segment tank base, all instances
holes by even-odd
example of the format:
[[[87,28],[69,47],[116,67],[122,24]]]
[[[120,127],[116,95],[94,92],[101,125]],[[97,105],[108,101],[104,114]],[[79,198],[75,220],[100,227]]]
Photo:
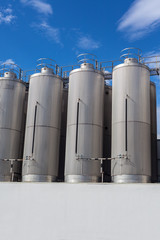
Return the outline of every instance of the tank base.
[[[13,179],[11,175],[7,175],[5,176],[0,176],[0,182],[20,182],[21,181],[21,177],[19,175],[15,175],[14,174]]]
[[[150,176],[142,175],[115,175],[117,176],[112,176],[112,182],[117,183],[149,183],[151,182],[151,178]]]
[[[44,175],[35,175],[29,174],[31,175],[26,175],[22,176],[22,182],[55,182],[57,178],[56,176]]]
[[[75,183],[90,182],[98,182],[100,181],[100,177],[95,176],[91,176],[77,175],[66,175],[65,178],[65,182],[71,183]]]

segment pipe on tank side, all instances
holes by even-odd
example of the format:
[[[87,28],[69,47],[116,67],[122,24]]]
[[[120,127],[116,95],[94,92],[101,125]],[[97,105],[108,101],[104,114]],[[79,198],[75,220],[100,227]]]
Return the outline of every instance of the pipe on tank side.
[[[61,182],[65,181],[64,180],[64,173],[65,157],[66,141],[66,136],[67,114],[68,98],[68,86],[67,88],[63,88],[62,102],[61,115],[61,129],[60,140],[59,157],[59,162],[58,179]]]
[[[157,117],[156,100],[156,85],[152,82],[150,82],[150,98],[151,116],[151,182],[158,182],[158,169],[157,152]]]
[[[24,113],[25,92],[26,88],[25,83],[19,79],[17,79],[17,75],[11,71],[9,72],[5,72],[3,77],[0,77],[0,107],[1,105],[0,112],[1,110],[0,119],[0,181],[21,181],[22,156],[22,140],[24,133],[24,120],[25,122]]]
[[[157,149],[157,126],[156,105],[156,85],[152,82],[150,82],[150,91],[151,103],[150,101],[151,109],[151,181],[153,182],[157,182],[158,180],[158,170]],[[111,119],[112,99],[112,88],[113,87],[105,85],[104,104],[104,129],[103,140],[104,138],[103,145],[103,157],[105,157],[110,158],[111,156]],[[104,181],[106,182],[110,182],[111,180],[111,161],[104,161],[103,165],[104,167]]]
[[[24,147],[22,179],[23,181],[44,182],[49,182],[56,181],[58,174],[59,150],[60,131],[61,121],[61,105],[63,85],[61,77],[53,73],[53,69],[47,67],[43,67],[40,73],[33,74],[30,78],[29,96],[28,103],[27,116],[26,127],[25,142]]]
[[[111,158],[111,127],[112,109],[112,87],[107,85],[105,85],[104,98],[104,120],[103,137],[103,157],[106,158]],[[104,180],[104,182],[111,182],[111,161],[109,160],[105,161],[103,161]]]
[[[126,58],[123,64],[116,66],[113,70],[112,93],[112,159],[111,169],[112,181],[118,183],[142,183],[151,182],[151,133],[150,110],[150,72],[148,67],[140,63],[134,58]],[[127,97],[127,128],[126,130],[125,111],[125,103]],[[125,145],[126,138],[125,133],[127,132],[127,150]]]
[[[104,76],[102,72],[94,68],[92,64],[87,63],[83,63],[80,68],[75,70],[71,71],[69,78],[69,88],[68,103],[67,126],[66,151],[65,162],[65,181],[73,183],[80,182],[95,182],[99,181],[101,176],[100,169],[100,161],[92,160],[90,158],[98,158],[102,157],[103,139],[103,121],[104,99]],[[78,135],[77,132],[77,126],[78,128]]]

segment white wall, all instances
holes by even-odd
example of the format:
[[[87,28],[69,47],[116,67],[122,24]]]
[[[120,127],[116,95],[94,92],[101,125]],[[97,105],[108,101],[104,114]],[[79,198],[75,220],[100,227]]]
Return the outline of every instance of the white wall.
[[[54,183],[0,183],[0,240],[160,240],[160,184],[128,184],[124,185],[104,184],[76,184]]]

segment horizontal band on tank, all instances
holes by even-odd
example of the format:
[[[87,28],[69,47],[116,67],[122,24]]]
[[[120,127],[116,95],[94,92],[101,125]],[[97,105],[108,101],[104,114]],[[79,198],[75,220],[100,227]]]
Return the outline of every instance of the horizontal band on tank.
[[[25,182],[55,182],[57,178],[56,176],[44,175],[29,174],[27,175],[22,176],[22,181]]]
[[[92,176],[78,175],[66,175],[65,178],[65,182],[71,183],[90,182],[100,182],[100,177],[96,176]]]
[[[114,71],[115,71],[120,68],[122,68],[126,67],[124,68],[129,67],[138,67],[147,69],[149,72],[150,74],[150,70],[149,67],[143,64],[139,63],[135,64],[136,63],[126,64],[128,63],[123,63],[121,64],[120,64],[114,67],[113,70]]]
[[[21,133],[21,130],[18,130],[10,128],[3,128],[5,127],[1,128],[0,126],[0,129],[7,130],[15,131]]]
[[[35,78],[39,76],[43,77],[47,76],[45,77],[58,78],[61,80],[62,80],[62,76],[61,78],[60,76],[53,73],[53,74],[39,73],[34,73],[36,74],[31,75],[30,79],[33,78]],[[45,78],[45,80],[46,80],[46,79]]]
[[[15,79],[9,78],[0,77],[0,81],[9,81],[21,83],[21,84],[26,85],[26,83],[19,79]]]
[[[94,73],[100,74],[100,75],[104,76],[104,73],[102,71],[95,69],[92,70],[92,71],[88,69],[84,70],[83,68],[83,71],[80,67],[79,69],[75,69],[70,72],[70,76],[71,75],[78,72],[83,72],[81,73],[86,72],[84,73],[88,72],[89,74],[89,72]]]
[[[11,175],[8,171],[8,175],[2,176],[4,175],[0,175],[0,182],[11,182],[12,180],[12,173]],[[20,174],[18,174],[14,173],[13,180],[13,181],[17,181],[19,179],[20,181],[21,177]]]
[[[112,176],[112,182],[117,183],[150,183],[151,181],[151,177],[146,175],[115,175],[117,176]]]
[[[145,124],[150,126],[152,124],[150,123],[139,121],[127,121],[127,123],[140,123]],[[120,123],[125,123],[125,119],[124,121],[114,122],[113,121],[112,125]]]
[[[12,162],[17,163],[18,161],[18,163],[23,161],[23,159],[9,159],[3,158],[5,159],[0,159],[0,163],[1,161],[5,162],[9,162],[14,161]]]
[[[51,126],[40,125],[36,125],[36,127],[40,127],[49,128],[56,129],[60,131],[62,129]],[[31,126],[27,126],[27,128],[33,128],[34,126],[35,125]]]
[[[8,175],[4,176],[0,175],[0,181],[4,181],[9,182],[11,181],[11,175],[6,176]]]
[[[90,123],[78,123],[78,125],[89,125],[96,126],[102,128],[103,128],[103,125],[101,125]],[[67,127],[74,126],[76,126],[76,124],[68,124]]]

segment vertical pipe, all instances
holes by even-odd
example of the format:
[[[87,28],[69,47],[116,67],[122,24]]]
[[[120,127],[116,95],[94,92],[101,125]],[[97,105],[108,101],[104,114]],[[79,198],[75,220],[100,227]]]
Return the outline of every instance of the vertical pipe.
[[[158,180],[158,169],[157,152],[157,122],[156,105],[156,87],[154,83],[152,82],[150,82],[150,103],[151,121],[151,182],[157,182]]]
[[[35,133],[36,122],[37,114],[37,103],[35,106],[34,122],[33,132],[32,145],[32,155],[34,151],[34,147]]]
[[[20,68],[19,75],[19,79],[22,80],[22,70]]]
[[[76,139],[75,150],[75,154],[77,154],[78,140],[78,129],[79,125],[78,127],[79,123],[79,100],[78,98],[77,105],[77,113],[76,126]]]
[[[112,116],[111,118],[112,112],[112,87],[107,85],[105,85],[104,103],[104,122],[103,139],[103,158],[111,158],[111,122]],[[104,182],[111,182],[111,161],[104,161],[104,169],[103,167],[104,173]]]
[[[128,136],[127,129],[127,97],[125,100],[125,150],[127,153],[128,147],[128,143],[127,134]]]
[[[113,160],[111,164],[111,168],[112,180],[117,183],[145,183],[150,182],[151,174],[150,157],[151,153],[150,134],[150,73],[148,67],[140,63],[134,58],[126,58],[123,64],[116,66],[113,70],[113,80],[112,84],[113,88],[112,117],[112,156]],[[116,158],[117,154],[120,155],[121,159]]]

